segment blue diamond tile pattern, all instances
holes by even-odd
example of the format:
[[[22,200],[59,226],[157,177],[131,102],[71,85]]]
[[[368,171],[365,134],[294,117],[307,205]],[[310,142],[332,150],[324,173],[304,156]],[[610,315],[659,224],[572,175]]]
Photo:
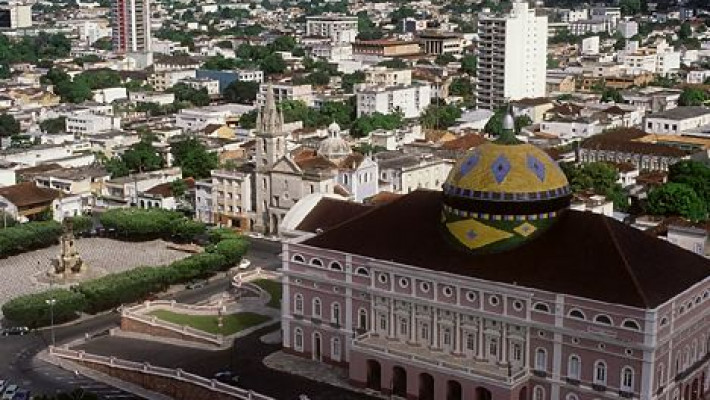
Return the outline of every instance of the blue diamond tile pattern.
[[[476,232],[472,230],[468,230],[466,234],[467,238],[470,240],[474,240],[477,236]]]
[[[544,182],[546,173],[545,166],[539,159],[532,155],[527,155],[527,165],[528,169],[532,171],[538,178],[542,182]]]
[[[498,184],[502,183],[510,171],[511,167],[511,164],[507,157],[501,154],[491,165],[492,172]]]
[[[480,158],[480,154],[477,152],[475,152],[461,165],[460,170],[461,174],[464,175],[468,174],[478,163]]]

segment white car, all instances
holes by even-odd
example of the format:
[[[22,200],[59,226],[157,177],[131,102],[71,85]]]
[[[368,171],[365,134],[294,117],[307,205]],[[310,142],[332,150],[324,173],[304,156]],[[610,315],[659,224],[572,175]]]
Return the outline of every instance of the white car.
[[[18,389],[18,386],[13,384],[8,386],[3,393],[2,400],[12,400]]]
[[[241,269],[246,269],[251,265],[251,261],[245,258],[243,258],[240,262],[238,268]]]

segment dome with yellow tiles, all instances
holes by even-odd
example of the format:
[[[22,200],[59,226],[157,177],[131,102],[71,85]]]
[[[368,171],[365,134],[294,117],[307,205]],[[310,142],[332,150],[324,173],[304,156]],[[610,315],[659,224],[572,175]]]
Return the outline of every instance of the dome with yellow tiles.
[[[443,218],[447,231],[460,243],[470,250],[490,252],[502,251],[516,246],[540,234],[553,223],[559,213],[569,206],[571,192],[566,177],[555,161],[543,151],[535,146],[517,141],[514,136],[511,116],[507,115],[504,121],[504,132],[497,141],[482,145],[471,151],[458,161],[451,171],[444,185]]]

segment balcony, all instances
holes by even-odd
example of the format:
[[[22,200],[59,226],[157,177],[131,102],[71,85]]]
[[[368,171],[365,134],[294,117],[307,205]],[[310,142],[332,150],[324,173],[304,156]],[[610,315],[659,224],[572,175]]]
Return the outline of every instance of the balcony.
[[[444,369],[450,372],[471,375],[473,379],[479,379],[504,383],[512,386],[528,378],[529,374],[527,368],[517,367],[510,368],[506,365],[500,365],[491,362],[478,360],[464,356],[455,356],[451,354],[431,349],[427,346],[412,345],[401,341],[389,339],[383,336],[369,332],[355,338],[352,346],[353,350],[377,355],[384,358],[408,361],[412,363],[425,364],[430,368]]]

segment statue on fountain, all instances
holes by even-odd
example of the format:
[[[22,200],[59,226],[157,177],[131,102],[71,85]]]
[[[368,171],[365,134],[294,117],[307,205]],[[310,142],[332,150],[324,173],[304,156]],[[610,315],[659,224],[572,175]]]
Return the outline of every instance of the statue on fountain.
[[[86,270],[87,266],[86,264],[79,255],[75,245],[75,239],[73,231],[73,223],[71,218],[65,218],[63,222],[63,233],[61,237],[61,253],[54,263],[54,270],[50,271],[55,275],[60,275],[64,276],[82,273]]]

